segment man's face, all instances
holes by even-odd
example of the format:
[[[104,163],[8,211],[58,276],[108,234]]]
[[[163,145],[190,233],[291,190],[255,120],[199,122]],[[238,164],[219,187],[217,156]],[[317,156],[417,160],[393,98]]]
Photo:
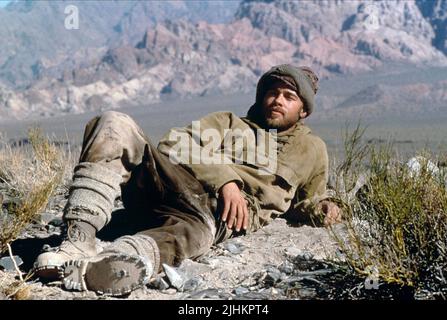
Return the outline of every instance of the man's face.
[[[281,81],[278,81],[273,84],[270,87],[266,92],[263,99],[262,108],[265,121],[269,129],[277,129],[279,132],[284,131],[294,126],[298,120],[306,117],[308,113],[303,110],[304,105],[301,99],[293,89]]]

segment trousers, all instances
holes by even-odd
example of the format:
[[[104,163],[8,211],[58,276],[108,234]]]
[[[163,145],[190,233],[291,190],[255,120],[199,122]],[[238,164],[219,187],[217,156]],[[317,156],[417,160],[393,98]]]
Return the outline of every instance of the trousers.
[[[89,121],[85,128],[80,158],[79,162],[91,162],[100,164],[122,176],[121,189],[121,196],[127,217],[136,221],[143,221],[144,229],[135,233],[150,236],[157,243],[160,254],[160,264],[177,265],[184,259],[195,259],[206,253],[212,245],[223,241],[236,234],[221,221],[218,208],[218,199],[213,195],[207,192],[204,188],[187,169],[178,164],[172,163],[167,156],[159,152],[142,130],[131,117],[125,114],[113,111],[108,111]]]

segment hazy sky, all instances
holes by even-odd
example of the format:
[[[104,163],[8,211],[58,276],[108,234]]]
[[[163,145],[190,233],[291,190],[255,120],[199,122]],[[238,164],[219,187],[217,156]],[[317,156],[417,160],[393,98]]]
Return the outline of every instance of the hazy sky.
[[[0,7],[3,7],[7,5],[10,1],[11,0],[0,0]]]

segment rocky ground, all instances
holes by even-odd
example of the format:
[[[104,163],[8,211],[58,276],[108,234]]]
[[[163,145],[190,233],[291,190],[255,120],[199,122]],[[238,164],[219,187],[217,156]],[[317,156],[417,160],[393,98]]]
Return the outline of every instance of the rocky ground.
[[[208,254],[197,261],[186,260],[182,265],[176,268],[169,268],[155,278],[146,288],[138,290],[126,297],[120,298],[101,297],[91,292],[70,292],[62,289],[61,282],[42,283],[39,279],[29,279],[26,288],[14,296],[14,283],[18,278],[17,273],[12,266],[5,270],[5,263],[0,269],[0,298],[43,299],[161,299],[307,299],[330,298],[331,284],[320,277],[336,273],[336,269],[322,260],[337,257],[337,247],[326,229],[307,225],[292,225],[284,219],[278,218],[269,225],[257,232],[247,236],[233,238],[212,248]],[[12,245],[13,254],[20,257],[23,262],[20,266],[21,271],[25,272],[29,271],[35,258],[41,250],[44,244],[56,245],[62,228],[61,212],[66,200],[62,191],[52,199],[47,210],[35,221],[29,225],[19,238]],[[11,198],[5,197],[3,206],[4,212]],[[97,240],[100,246],[107,244],[105,235],[102,240]],[[6,262],[8,255],[4,254],[2,261]]]

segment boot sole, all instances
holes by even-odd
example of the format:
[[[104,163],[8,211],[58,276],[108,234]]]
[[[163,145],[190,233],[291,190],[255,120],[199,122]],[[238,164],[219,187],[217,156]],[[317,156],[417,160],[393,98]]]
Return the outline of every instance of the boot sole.
[[[58,266],[54,265],[45,265],[43,266],[38,266],[33,268],[33,272],[37,277],[47,279],[59,279],[61,271],[63,271],[63,267],[62,265]]]
[[[141,256],[121,254],[113,254],[113,255],[102,257],[97,257],[95,261],[90,259],[72,260],[64,263],[61,275],[63,279],[64,287],[69,290],[85,291],[87,290],[96,292],[97,294],[109,296],[122,296],[130,293],[135,290],[144,286],[149,280],[152,274],[152,271],[147,261]]]

